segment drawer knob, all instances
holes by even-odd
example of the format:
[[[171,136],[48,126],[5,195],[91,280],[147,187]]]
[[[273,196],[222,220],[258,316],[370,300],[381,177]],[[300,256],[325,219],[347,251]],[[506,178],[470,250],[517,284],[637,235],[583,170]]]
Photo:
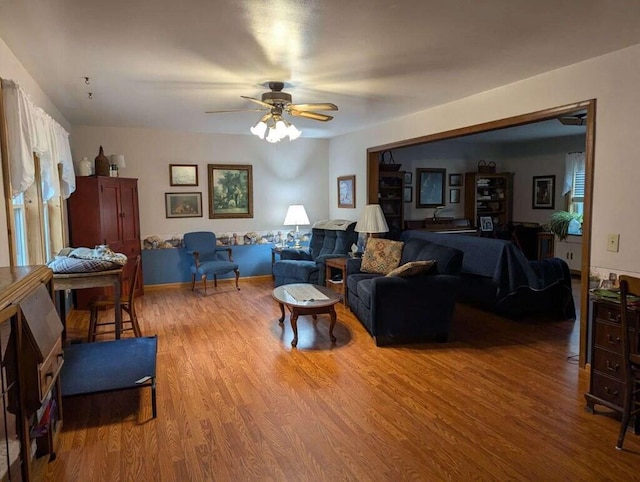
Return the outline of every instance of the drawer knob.
[[[608,317],[609,321],[615,322],[619,323],[621,320],[621,316],[619,313],[615,314],[614,312],[609,311],[608,313]]]
[[[613,337],[609,334],[607,334],[607,339],[609,344],[613,345],[617,345],[619,344],[621,340],[620,337]]]
[[[612,397],[615,397],[619,395],[619,391],[617,390],[610,390],[609,387],[604,387],[606,394]]]
[[[53,378],[53,372],[47,372],[45,375],[45,379]]]
[[[606,360],[606,369],[612,372],[617,372],[620,366],[619,364],[611,365],[610,361],[608,360]]]

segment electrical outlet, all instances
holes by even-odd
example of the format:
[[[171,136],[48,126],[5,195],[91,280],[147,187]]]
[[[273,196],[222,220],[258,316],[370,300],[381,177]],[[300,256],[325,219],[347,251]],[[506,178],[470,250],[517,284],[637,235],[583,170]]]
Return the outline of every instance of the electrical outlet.
[[[619,250],[619,234],[608,234],[607,239],[607,251],[614,252],[618,252]]]

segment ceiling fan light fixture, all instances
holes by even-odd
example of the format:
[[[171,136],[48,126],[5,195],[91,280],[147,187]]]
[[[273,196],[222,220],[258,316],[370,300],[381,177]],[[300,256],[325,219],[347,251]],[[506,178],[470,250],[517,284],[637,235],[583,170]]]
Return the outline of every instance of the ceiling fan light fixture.
[[[250,128],[251,133],[261,138],[262,139],[264,139],[266,130],[267,130],[267,123],[261,120],[254,126]]]
[[[303,133],[292,124],[289,124],[288,129],[288,134],[289,138],[291,141],[297,139]]]

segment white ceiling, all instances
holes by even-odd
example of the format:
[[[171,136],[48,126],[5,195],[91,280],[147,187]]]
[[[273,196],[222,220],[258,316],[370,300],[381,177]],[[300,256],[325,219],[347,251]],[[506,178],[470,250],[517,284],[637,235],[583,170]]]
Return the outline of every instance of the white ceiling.
[[[305,137],[331,137],[487,90],[632,45],[640,43],[640,2],[636,0],[289,0],[181,0],[0,0],[0,36],[72,125],[152,127],[204,132],[245,134],[261,115],[256,112],[205,114],[205,110],[252,108],[256,105],[239,97],[245,95],[260,98],[265,80],[281,80],[289,83],[294,103],[332,102],[340,106],[334,120],[327,123],[293,118]]]

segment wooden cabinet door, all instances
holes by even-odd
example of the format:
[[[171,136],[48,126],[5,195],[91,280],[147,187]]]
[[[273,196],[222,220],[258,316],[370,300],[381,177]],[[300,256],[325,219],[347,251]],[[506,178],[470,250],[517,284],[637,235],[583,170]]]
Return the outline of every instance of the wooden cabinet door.
[[[103,178],[100,183],[100,214],[102,230],[102,244],[107,244],[114,251],[119,252],[122,247],[123,242],[121,217],[122,210],[120,196],[120,184],[117,179]]]

